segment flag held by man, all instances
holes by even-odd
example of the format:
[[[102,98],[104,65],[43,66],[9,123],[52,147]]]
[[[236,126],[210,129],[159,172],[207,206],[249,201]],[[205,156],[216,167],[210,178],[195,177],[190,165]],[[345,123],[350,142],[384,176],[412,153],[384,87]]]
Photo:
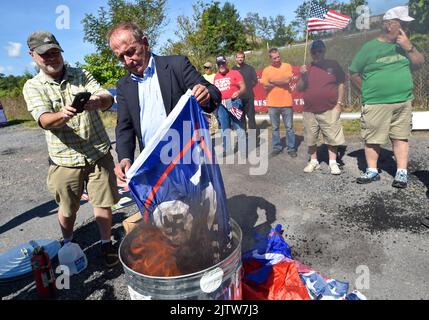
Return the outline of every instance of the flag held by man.
[[[216,246],[213,251],[221,254],[231,247],[232,237],[224,187],[220,169],[216,161],[212,146],[210,133],[205,115],[189,90],[180,100],[130,169],[127,174],[127,180],[131,193],[144,217],[144,221],[153,223],[158,227],[170,230],[175,241],[186,241],[196,234],[206,234],[205,240],[212,246]],[[215,260],[221,259],[219,255]]]
[[[326,8],[312,1],[310,9],[310,17],[307,24],[307,30],[308,32],[328,30],[339,29],[343,29],[347,27],[351,20],[351,17],[348,16],[335,11],[331,9]]]

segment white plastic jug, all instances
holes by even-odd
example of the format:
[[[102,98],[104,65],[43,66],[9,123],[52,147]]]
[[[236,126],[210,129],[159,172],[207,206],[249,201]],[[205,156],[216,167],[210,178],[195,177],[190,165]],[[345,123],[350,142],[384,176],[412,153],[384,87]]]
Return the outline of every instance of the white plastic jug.
[[[78,274],[86,268],[88,264],[87,258],[85,254],[78,244],[69,242],[60,249],[58,253],[59,265],[63,265],[68,267],[70,271],[70,275]]]

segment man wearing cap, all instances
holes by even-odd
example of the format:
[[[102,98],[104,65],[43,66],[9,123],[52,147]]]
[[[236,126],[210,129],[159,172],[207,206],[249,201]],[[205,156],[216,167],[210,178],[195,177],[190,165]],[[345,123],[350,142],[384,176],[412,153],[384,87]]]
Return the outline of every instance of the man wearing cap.
[[[218,117],[222,131],[223,143],[223,153],[226,155],[231,152],[232,145],[230,140],[231,128],[237,131],[239,149],[241,156],[245,158],[247,152],[246,133],[245,135],[244,124],[243,107],[240,97],[245,93],[246,89],[244,80],[240,72],[228,68],[226,57],[222,55],[216,58],[216,62],[218,67],[218,71],[216,74],[214,84],[220,91],[222,95],[222,102],[218,109]]]
[[[310,50],[312,58],[312,63],[308,66],[305,65],[301,67],[301,77],[297,85],[298,91],[304,91],[304,101],[305,103],[303,112],[304,132],[305,140],[308,146],[308,152],[310,156],[310,160],[304,170],[307,174],[312,172],[320,167],[317,157],[317,145],[320,133],[328,147],[330,174],[337,175],[342,174],[337,162],[337,147],[344,144],[345,140],[341,123],[340,116],[344,102],[344,90],[345,74],[338,62],[334,60],[325,59],[326,48],[323,40],[315,40],[312,44]]]
[[[411,133],[412,121],[412,113],[413,87],[412,71],[422,66],[424,62],[424,57],[411,42],[406,33],[408,22],[415,20],[408,15],[408,6],[400,6],[388,10],[384,16],[382,32],[377,38],[366,43],[356,55],[349,69],[351,74],[352,80],[362,92],[363,103],[361,120],[362,134],[365,144],[365,155],[367,163],[367,168],[365,173],[357,179],[357,183],[364,184],[381,179],[377,167],[377,163],[380,153],[380,145],[387,143],[390,138],[397,165],[397,171],[392,186],[398,188],[407,188],[408,172],[407,173],[409,146],[408,140]]]
[[[242,74],[245,84],[246,88],[246,92],[241,98],[246,116],[248,120],[248,129],[256,129],[255,111],[254,100],[253,88],[258,84],[258,78],[255,69],[251,66],[245,63],[245,53],[242,51],[238,51],[235,56],[236,62],[232,69],[238,71]]]
[[[213,73],[213,65],[211,62],[207,62],[203,65],[204,71],[203,77],[209,82],[209,83],[214,84],[215,73]]]
[[[273,148],[272,155],[277,155],[283,151],[283,146],[280,137],[280,116],[282,116],[283,121],[286,131],[286,142],[289,156],[294,158],[297,157],[295,142],[295,133],[293,127],[293,101],[289,86],[289,83],[293,75],[291,65],[287,63],[282,63],[280,53],[277,48],[271,48],[268,53],[271,63],[272,64],[263,70],[262,76],[260,81],[267,93],[267,103],[269,110],[269,114],[272,127],[272,142]]]
[[[115,166],[115,173],[120,181],[126,181],[126,174],[134,161],[136,145],[136,136],[141,152],[183,95],[190,89],[204,111],[212,113],[220,102],[220,92],[216,87],[205,80],[191,63],[187,57],[181,56],[157,56],[150,51],[149,41],[139,26],[134,23],[126,22],[114,26],[109,32],[107,37],[110,47],[116,56],[128,71],[127,75],[120,79],[117,84],[117,90],[118,116],[116,130],[116,148],[119,163]]]
[[[48,189],[54,196],[59,205],[58,216],[65,244],[71,241],[77,212],[80,206],[80,201],[85,185],[94,208],[94,215],[99,228],[102,242],[101,248],[106,266],[111,267],[119,263],[117,252],[111,242],[112,206],[118,202],[120,198],[117,190],[114,169],[114,162],[110,152],[110,141],[100,117],[99,112],[109,109],[114,101],[112,95],[101,87],[87,71],[65,65],[62,54],[63,51],[55,37],[50,32],[40,31],[31,34],[28,39],[29,54],[40,69],[40,73],[25,83],[23,90],[28,109],[41,128],[45,130],[50,160],[50,165],[47,181]],[[90,92],[91,96],[82,113],[78,113],[72,105],[75,95],[81,92]]]

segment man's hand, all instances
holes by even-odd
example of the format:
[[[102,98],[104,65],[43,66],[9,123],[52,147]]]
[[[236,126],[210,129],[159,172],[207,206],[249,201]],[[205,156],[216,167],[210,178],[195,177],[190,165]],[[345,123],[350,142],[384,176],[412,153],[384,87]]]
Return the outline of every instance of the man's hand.
[[[209,103],[210,99],[210,94],[207,88],[204,86],[200,84],[198,84],[193,88],[192,93],[193,97],[194,96],[201,106],[205,106]]]
[[[308,70],[306,65],[302,65],[304,66],[301,66],[300,71],[301,74],[305,74],[309,71]]]
[[[85,106],[85,110],[89,111],[93,111],[99,109],[101,109],[102,105],[102,99],[100,96],[94,95],[88,100],[88,101]]]
[[[122,159],[120,163],[116,164],[115,169],[115,174],[120,181],[125,182],[126,180],[126,174],[129,170],[132,164],[130,160],[126,159]]]
[[[235,99],[239,97],[239,92],[237,91],[238,92],[234,92],[231,97],[233,99]]]
[[[63,107],[60,112],[61,112],[62,119],[66,122],[65,123],[69,121],[70,119],[76,115],[77,110],[70,105],[67,105]]]
[[[406,51],[408,51],[412,46],[412,44],[405,32],[401,29],[399,29],[399,34],[396,40],[397,44],[398,44]]]

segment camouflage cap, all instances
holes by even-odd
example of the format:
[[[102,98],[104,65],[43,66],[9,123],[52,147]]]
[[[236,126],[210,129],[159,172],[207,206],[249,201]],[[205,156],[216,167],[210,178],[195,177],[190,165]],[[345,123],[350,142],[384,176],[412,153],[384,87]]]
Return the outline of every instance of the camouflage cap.
[[[45,31],[36,31],[38,32],[33,32],[29,37],[27,41],[28,46],[30,50],[35,51],[39,54],[43,54],[45,53],[49,50],[54,48],[58,49],[63,52],[63,51],[55,37],[52,33]]]

